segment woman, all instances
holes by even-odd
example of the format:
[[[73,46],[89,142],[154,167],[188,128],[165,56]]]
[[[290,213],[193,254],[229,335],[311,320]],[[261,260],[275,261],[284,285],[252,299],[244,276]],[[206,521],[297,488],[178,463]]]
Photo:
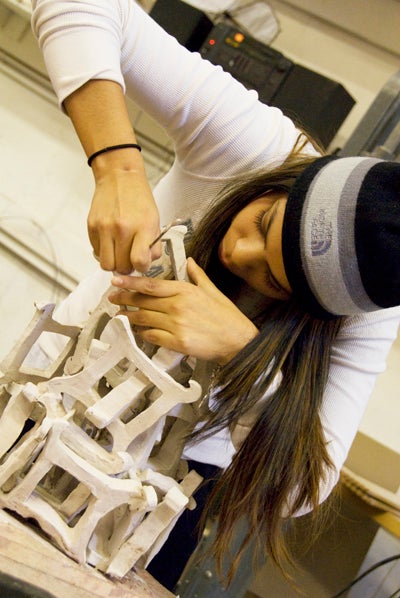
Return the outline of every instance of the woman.
[[[92,0],[78,2],[35,0],[32,22],[61,105],[71,118],[94,171],[95,191],[88,219],[89,238],[104,270],[120,273],[112,278],[116,291],[109,297],[115,304],[139,307],[137,311],[123,312],[148,341],[198,358],[195,374],[208,396],[210,409],[184,451],[185,458],[223,470],[216,488],[219,502],[219,526],[213,552],[221,566],[235,524],[244,517],[250,526],[241,548],[254,536],[281,568],[286,556],[281,530],[285,519],[317,508],[334,487],[379,372],[383,371],[387,354],[396,335],[400,312],[395,306],[400,303],[400,287],[398,279],[399,166],[363,158],[348,159],[322,158],[309,140],[279,110],[260,103],[255,92],[247,90],[226,73],[179,46],[130,0]],[[142,159],[123,99],[125,89],[135,102],[166,129],[173,141],[177,160],[152,194],[147,183]],[[192,283],[124,276],[134,268],[144,273],[159,254],[159,221],[165,224],[177,217],[190,221],[194,229],[187,269]],[[82,283],[57,311],[61,321],[82,321],[109,283],[107,272],[100,272]],[[359,206],[368,206],[366,220],[358,217]],[[388,213],[395,231],[387,234]],[[393,252],[388,261],[387,243]],[[238,562],[233,559],[231,575]]]

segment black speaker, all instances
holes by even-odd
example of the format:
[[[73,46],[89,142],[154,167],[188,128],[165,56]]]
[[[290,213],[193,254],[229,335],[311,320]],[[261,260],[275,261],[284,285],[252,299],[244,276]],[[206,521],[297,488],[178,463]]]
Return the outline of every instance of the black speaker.
[[[179,0],[157,0],[149,14],[153,19],[171,35],[173,35],[180,43],[191,51],[198,51],[207,37],[210,31],[213,27],[213,23],[204,13],[188,4]]]
[[[269,103],[279,108],[288,116],[310,133],[325,147],[330,143],[342,123],[356,102],[341,84],[337,82],[299,65],[294,65],[288,75],[283,81]]]
[[[341,84],[304,67],[294,63],[279,52],[231,26],[224,24],[218,24],[210,32],[200,51],[204,58],[220,65],[248,88],[258,91],[260,101],[279,108],[299,125],[312,135],[325,147],[329,144],[354,104],[354,100]]]
[[[211,31],[200,51],[202,56],[214,64],[220,65],[248,88],[257,90],[260,100],[265,103],[269,103],[282,83],[289,74],[293,66],[292,62],[286,58],[281,53],[228,25],[218,24]]]

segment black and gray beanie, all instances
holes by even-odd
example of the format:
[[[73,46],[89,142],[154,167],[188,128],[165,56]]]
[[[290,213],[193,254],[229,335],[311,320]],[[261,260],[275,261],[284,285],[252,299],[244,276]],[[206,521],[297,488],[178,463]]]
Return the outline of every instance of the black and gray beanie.
[[[400,163],[390,162],[368,157],[354,157],[342,158],[329,156],[316,159],[297,179],[288,197],[283,226],[282,247],[285,270],[294,295],[305,310],[317,317],[324,318],[342,315],[352,315],[400,305]]]

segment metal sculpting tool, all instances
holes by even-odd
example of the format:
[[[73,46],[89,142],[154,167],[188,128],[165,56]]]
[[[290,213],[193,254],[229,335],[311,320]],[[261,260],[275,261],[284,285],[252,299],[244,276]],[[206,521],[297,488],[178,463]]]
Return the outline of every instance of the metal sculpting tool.
[[[169,224],[162,228],[161,232],[152,242],[149,246],[149,248],[151,248],[163,237],[165,233],[173,227],[184,223],[182,219],[176,219],[172,221]]]

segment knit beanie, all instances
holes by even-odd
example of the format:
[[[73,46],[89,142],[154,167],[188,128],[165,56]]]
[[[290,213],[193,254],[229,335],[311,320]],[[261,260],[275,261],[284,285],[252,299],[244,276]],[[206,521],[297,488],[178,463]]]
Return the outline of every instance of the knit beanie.
[[[400,164],[367,157],[345,157],[326,156],[315,160],[297,179],[288,197],[282,232],[282,247],[285,270],[294,295],[303,309],[317,317],[326,319],[342,315],[352,315],[400,305]]]

